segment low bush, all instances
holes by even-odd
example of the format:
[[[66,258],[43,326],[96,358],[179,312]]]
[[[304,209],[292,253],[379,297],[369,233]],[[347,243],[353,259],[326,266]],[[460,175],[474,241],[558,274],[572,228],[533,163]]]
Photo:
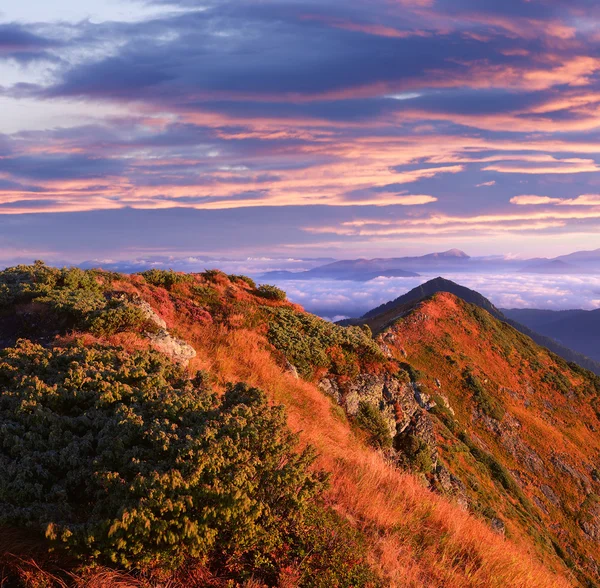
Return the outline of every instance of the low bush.
[[[229,279],[234,282],[242,282],[248,285],[250,288],[255,289],[257,288],[255,281],[251,278],[247,276],[243,275],[238,275],[232,274],[234,275],[229,275]]]
[[[372,569],[368,562],[367,551],[367,544],[363,535],[353,528],[333,510],[319,506],[310,508],[301,527],[298,527],[295,537],[301,540],[292,546],[300,559],[299,574],[299,585],[305,588],[356,588],[360,587],[383,588],[384,584]]]
[[[391,447],[393,442],[392,436],[388,425],[383,415],[379,409],[369,402],[361,401],[359,404],[356,419],[357,424],[369,433],[369,440],[371,445],[377,448],[385,449]]]
[[[466,386],[473,394],[476,401],[480,408],[486,415],[499,421],[501,421],[505,414],[505,410],[499,401],[490,395],[478,378],[473,373],[470,369],[465,369],[463,373],[463,380]]]
[[[310,378],[318,368],[326,369],[337,375],[356,375],[361,364],[383,361],[384,357],[376,342],[360,326],[342,327],[309,314],[295,311],[289,308],[269,309],[268,321],[269,325],[268,339],[298,370],[303,377]]]
[[[431,447],[421,438],[414,434],[409,433],[398,436],[396,442],[396,449],[400,452],[404,462],[411,470],[424,473],[429,473],[433,466],[433,460]]]
[[[216,558],[240,573],[245,569],[276,573],[274,560],[288,535],[292,535],[323,485],[323,476],[309,469],[314,457],[311,449],[295,453],[296,437],[287,430],[283,409],[269,406],[262,392],[242,384],[231,386],[221,398],[204,387],[205,377],[190,381],[181,370],[155,351],[128,355],[116,348],[82,347],[49,350],[23,340],[17,347],[0,352],[0,524],[35,529],[76,557],[116,563],[129,568],[148,562],[175,567],[184,558]]]
[[[257,294],[263,298],[271,300],[280,301],[284,301],[286,298],[286,294],[284,291],[273,285],[263,284],[257,288]]]
[[[176,284],[189,282],[193,281],[193,276],[190,274],[178,273],[172,270],[151,269],[140,273],[147,283],[155,286],[162,287],[169,290]]]

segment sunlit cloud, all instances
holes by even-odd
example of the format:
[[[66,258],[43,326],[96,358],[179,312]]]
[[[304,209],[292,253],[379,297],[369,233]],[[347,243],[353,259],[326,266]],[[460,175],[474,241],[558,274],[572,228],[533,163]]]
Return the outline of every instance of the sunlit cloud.
[[[586,194],[571,198],[553,198],[545,196],[525,195],[512,197],[510,201],[513,204],[522,205],[547,205],[570,206],[600,207],[600,194]]]
[[[600,38],[591,23],[600,16],[600,9],[585,0],[550,3],[396,1],[348,2],[210,2],[200,7],[192,0],[124,4],[116,0],[84,17],[94,2],[77,5],[61,0],[55,11],[11,7],[0,27],[0,163],[0,218],[29,223],[29,217],[108,212],[124,219],[130,211],[146,211],[167,217],[175,212],[226,213],[241,226],[253,222],[254,234],[278,211],[296,217],[294,239],[287,240],[274,229],[270,248],[327,250],[334,241],[342,252],[349,242],[392,250],[400,238],[452,244],[456,238],[469,239],[478,247],[504,246],[516,237],[592,234],[600,227],[598,188],[600,120]]]

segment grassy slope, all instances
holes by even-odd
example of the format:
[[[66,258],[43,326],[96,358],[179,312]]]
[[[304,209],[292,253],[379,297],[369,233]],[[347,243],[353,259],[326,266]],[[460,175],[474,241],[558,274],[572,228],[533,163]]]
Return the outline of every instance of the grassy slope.
[[[313,444],[321,454],[317,464],[333,474],[327,499],[336,510],[369,537],[370,557],[390,586],[465,587],[473,586],[556,587],[571,585],[555,558],[547,557],[546,566],[542,565],[528,539],[517,536],[514,543],[492,532],[489,527],[447,500],[428,491],[417,478],[400,472],[388,464],[382,455],[367,447],[338,407],[312,383],[296,378],[282,367],[281,358],[268,342],[265,306],[278,307],[292,305],[263,300],[244,282],[213,274],[209,276],[195,276],[188,281],[173,285],[170,291],[148,284],[141,276],[123,277],[111,283],[111,289],[140,294],[165,320],[170,330],[193,345],[199,355],[191,361],[190,370],[207,369],[218,378],[217,385],[224,387],[227,382],[240,380],[262,387],[274,402],[286,405],[290,426],[301,433],[301,442]],[[64,345],[75,341],[105,341],[132,349],[147,347],[148,341],[136,333],[124,332],[104,338],[82,333],[70,333],[58,338],[53,344]],[[113,572],[103,571],[96,579],[98,586],[115,584]],[[136,585],[132,578],[123,578],[123,585]],[[102,585],[102,574],[110,579]],[[179,585],[194,585],[188,580]]]
[[[505,522],[509,536],[525,538],[527,534],[544,553],[558,552],[569,565],[578,570],[581,581],[597,582],[597,572],[589,558],[597,558],[597,546],[582,530],[579,524],[587,497],[592,497],[600,491],[595,469],[600,449],[597,378],[545,350],[507,325],[493,319],[489,314],[447,293],[441,293],[424,302],[412,313],[390,328],[398,341],[395,352],[420,371],[420,381],[438,400],[437,434],[442,458],[452,472],[459,476],[485,515],[498,517]],[[468,385],[464,369],[471,369],[481,389]],[[455,415],[444,409],[440,393],[447,397]],[[491,459],[504,470],[490,476]],[[499,411],[500,421],[489,417],[496,407]]]
[[[242,380],[260,386],[272,396],[273,401],[287,406],[290,427],[302,431],[302,441],[313,444],[320,453],[319,465],[333,473],[329,498],[335,508],[371,535],[373,560],[394,586],[562,586],[561,579],[542,570],[527,551],[508,544],[481,523],[458,508],[425,489],[420,481],[389,466],[380,455],[365,447],[353,432],[340,410],[312,384],[298,379],[282,370],[266,339],[267,326],[258,307],[263,301],[253,296],[243,284],[232,285],[222,276],[219,283],[211,285],[219,290],[219,302],[212,312],[213,320],[198,323],[184,314],[177,313],[171,298],[179,291],[184,299],[188,296],[185,286],[177,286],[168,300],[161,289],[138,286],[142,294],[178,332],[194,345],[199,354],[192,365],[218,374],[222,382]]]

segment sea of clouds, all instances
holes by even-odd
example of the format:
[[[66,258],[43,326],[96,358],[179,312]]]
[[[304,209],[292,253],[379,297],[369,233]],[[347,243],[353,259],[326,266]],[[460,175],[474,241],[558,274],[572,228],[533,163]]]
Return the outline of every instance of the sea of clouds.
[[[579,308],[590,310],[600,308],[600,275],[549,275],[514,273],[494,274],[452,273],[443,277],[479,292],[488,298],[499,308],[533,308],[557,310]],[[411,278],[379,278],[366,282],[322,279],[304,280],[280,280],[275,283],[287,292],[289,299],[302,305],[306,310],[332,320],[360,316],[369,310],[383,303],[401,296],[413,288],[437,276],[432,274]]]

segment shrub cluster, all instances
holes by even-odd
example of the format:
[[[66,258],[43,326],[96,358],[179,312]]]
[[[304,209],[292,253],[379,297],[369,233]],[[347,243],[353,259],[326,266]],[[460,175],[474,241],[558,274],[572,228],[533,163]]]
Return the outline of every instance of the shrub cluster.
[[[266,553],[278,547],[295,518],[300,515],[322,486],[322,477],[308,470],[313,458],[310,450],[295,454],[296,437],[287,430],[282,409],[269,407],[262,392],[241,384],[230,388],[222,398],[186,379],[181,371],[160,354],[149,352],[126,355],[114,348],[77,348],[49,350],[23,341],[18,347],[0,352],[0,523],[42,529],[48,538],[65,544],[72,553],[113,561],[128,567],[147,560],[178,561],[183,554],[201,558],[217,546],[223,553],[250,553],[259,548]]]
[[[257,293],[260,297],[271,300],[280,301],[284,301],[286,298],[286,292],[273,285],[263,284],[257,288]]]
[[[239,275],[231,274],[233,275],[229,275],[229,279],[233,282],[242,282],[248,285],[250,288],[255,289],[257,288],[255,281],[251,278],[247,276],[243,275]]]
[[[89,331],[96,335],[108,335],[127,330],[141,330],[148,326],[146,317],[141,309],[129,303],[126,296],[113,296],[110,290],[110,284],[118,275],[96,270],[82,270],[78,268],[66,268],[60,269],[47,267],[42,261],[34,264],[18,266],[0,272],[0,309],[7,309],[16,304],[25,303],[34,301],[47,309],[49,322],[56,330],[74,328]]]
[[[158,287],[162,287],[168,290],[170,290],[174,285],[193,281],[193,276],[189,274],[179,273],[172,270],[162,270],[154,268],[154,269],[148,270],[141,273],[147,283]]]
[[[324,368],[337,375],[355,376],[359,372],[361,365],[384,360],[383,354],[373,339],[359,327],[341,327],[310,314],[298,312],[288,308],[280,308],[270,310],[268,339],[298,370],[303,377],[311,378],[316,368]]]
[[[473,394],[476,401],[483,412],[490,417],[500,421],[502,420],[505,414],[505,410],[501,403],[491,395],[488,392],[477,377],[473,373],[470,369],[465,369],[463,373],[463,380],[466,386]]]
[[[254,573],[273,584],[282,565],[295,565],[303,575],[302,586],[363,586],[375,578],[369,567],[360,537],[318,502],[326,477],[310,467],[315,456],[310,448],[296,453],[297,438],[287,428],[282,407],[270,407],[261,391],[243,384],[231,385],[222,397],[208,389],[208,375],[202,372],[192,381],[163,355],[152,351],[128,354],[117,348],[96,346],[47,349],[22,340],[17,346],[0,352],[0,525],[32,528],[74,557],[133,568],[145,565],[178,566],[184,559],[198,558],[206,564],[240,578]],[[331,584],[316,581],[320,577],[330,578]]]
[[[388,425],[382,412],[375,406],[368,402],[360,401],[356,418],[357,424],[369,433],[369,441],[371,445],[377,448],[386,449],[392,447],[393,439]]]

